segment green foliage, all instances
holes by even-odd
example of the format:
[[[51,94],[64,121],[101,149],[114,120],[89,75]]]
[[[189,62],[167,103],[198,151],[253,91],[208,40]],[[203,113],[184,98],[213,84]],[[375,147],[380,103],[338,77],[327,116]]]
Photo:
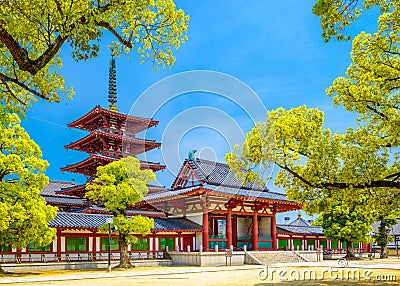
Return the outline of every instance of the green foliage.
[[[351,242],[370,242],[370,237],[366,235],[372,231],[372,224],[374,221],[374,215],[367,209],[365,209],[365,201],[357,201],[357,198],[351,198],[352,203],[346,202],[346,198],[331,198],[329,208],[322,212],[314,224],[321,226],[324,230],[324,233],[327,239]],[[342,192],[342,196],[346,193],[346,196],[352,196],[350,189],[347,192]]]
[[[378,246],[380,246],[381,250],[381,258],[386,258],[388,257],[387,244],[392,241],[393,241],[393,238],[389,235],[391,230],[391,227],[397,223],[397,219],[392,217],[389,217],[385,218],[381,218],[380,220],[380,224],[378,229],[378,233],[375,234],[374,239]]]
[[[5,112],[4,107],[0,106],[0,144],[1,148],[0,159],[0,245],[8,245],[12,244],[14,247],[21,248],[33,242],[40,246],[48,245],[55,238],[56,230],[48,227],[48,223],[55,218],[58,208],[46,205],[46,201],[40,195],[40,190],[44,188],[48,183],[48,178],[44,173],[48,165],[47,161],[41,159],[42,154],[39,147],[29,136],[20,125],[20,120],[16,114],[10,114]]]
[[[139,202],[148,193],[147,183],[154,181],[156,177],[152,170],[140,170],[140,161],[133,157],[127,157],[97,168],[97,178],[91,183],[87,184],[86,189],[87,190],[86,197],[96,203],[100,204],[104,204],[106,210],[110,211],[114,215],[113,224],[116,228],[115,232],[118,234],[119,238],[121,257],[120,267],[127,267],[128,263],[127,250],[127,246],[130,242],[135,243],[136,239],[132,234],[134,233],[144,235],[149,234],[154,225],[153,219],[140,216],[127,217],[127,208]],[[102,226],[101,230],[107,232],[108,230],[108,224]]]
[[[305,211],[311,214],[320,214],[320,224],[324,226],[325,233],[328,238],[349,241],[359,241],[366,240],[370,224],[382,216],[384,217],[393,211],[399,209],[400,197],[399,188],[400,184],[397,180],[398,168],[397,162],[392,160],[390,147],[382,143],[379,134],[373,134],[373,130],[361,124],[355,129],[348,129],[345,134],[332,133],[329,129],[323,128],[324,118],[323,112],[315,109],[303,106],[287,110],[282,108],[269,112],[265,124],[258,124],[247,134],[245,142],[241,148],[237,148],[226,156],[228,164],[239,177],[246,178],[245,172],[250,173],[249,178],[257,174],[252,170],[261,164],[275,164],[279,169],[274,184],[285,189],[289,199],[301,202]],[[275,136],[267,136],[269,142],[265,144],[264,135],[273,133]]]
[[[132,243],[137,243],[137,237],[132,235],[133,233],[138,234],[145,235],[149,234],[151,229],[154,228],[154,221],[153,219],[141,216],[124,217],[123,215],[117,215],[113,220],[111,227],[113,228],[113,232],[120,236],[120,235],[124,237],[127,244]],[[104,224],[99,230],[103,232],[108,232],[108,224]]]
[[[374,7],[380,7],[381,14],[398,8],[399,4],[399,0],[365,0],[361,1],[357,0],[317,0],[312,10],[314,14],[320,17],[322,32],[323,30],[322,37],[327,41],[334,37],[339,40],[350,40],[350,36],[346,34],[346,28],[352,25],[355,20],[359,17],[364,10]]]
[[[173,0],[146,0],[142,1],[128,0],[102,0],[96,1],[86,0],[66,1],[62,0],[56,1],[37,0],[23,1],[10,0],[1,2],[0,9],[0,99],[10,110],[22,112],[33,101],[40,99],[58,102],[61,96],[71,97],[73,93],[72,89],[65,87],[64,79],[60,72],[62,61],[59,54],[61,47],[68,43],[72,49],[72,57],[76,60],[85,60],[98,56],[100,41],[104,32],[109,32],[116,40],[109,45],[115,55],[119,55],[123,53],[127,54],[132,50],[139,54],[141,64],[146,60],[152,61],[155,67],[168,67],[174,64],[173,48],[176,49],[188,39],[186,35],[189,18],[182,10],[177,10]]]
[[[105,208],[116,216],[121,215],[125,216],[127,207],[135,204],[141,200],[143,196],[147,194],[148,190],[146,183],[149,183],[155,180],[155,174],[150,169],[141,170],[139,160],[133,157],[127,157],[97,168],[97,176],[94,181],[86,186],[86,197],[95,202],[95,203],[104,204]]]

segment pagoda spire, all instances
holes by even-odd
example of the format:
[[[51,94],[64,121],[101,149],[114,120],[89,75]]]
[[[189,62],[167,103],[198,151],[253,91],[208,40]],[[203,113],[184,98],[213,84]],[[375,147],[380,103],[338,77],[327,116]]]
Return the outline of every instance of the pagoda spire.
[[[112,57],[110,61],[109,78],[109,89],[108,93],[109,109],[111,111],[118,112],[118,110],[116,108],[117,97],[116,78],[116,65],[114,56],[112,54]]]

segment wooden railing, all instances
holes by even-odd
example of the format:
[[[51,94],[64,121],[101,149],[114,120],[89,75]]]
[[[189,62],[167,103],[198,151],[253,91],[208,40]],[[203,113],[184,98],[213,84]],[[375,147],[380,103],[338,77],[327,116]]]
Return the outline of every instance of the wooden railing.
[[[51,262],[80,262],[87,261],[85,262],[103,261],[108,260],[108,252],[62,252],[60,257],[55,253],[50,253],[14,253],[0,254],[0,263],[29,263],[40,262],[44,263]],[[136,251],[132,252],[128,252],[129,260],[139,260],[162,259],[167,259],[167,255],[165,251]],[[113,261],[119,260],[119,253],[113,252],[110,255],[110,259]]]

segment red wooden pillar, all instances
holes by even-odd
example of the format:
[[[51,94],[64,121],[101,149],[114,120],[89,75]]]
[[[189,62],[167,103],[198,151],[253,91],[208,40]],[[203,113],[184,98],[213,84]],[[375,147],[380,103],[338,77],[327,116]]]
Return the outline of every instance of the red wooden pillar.
[[[258,250],[258,218],[257,211],[255,208],[253,216],[253,227],[252,236],[253,250]]]
[[[97,230],[94,230],[93,232],[93,236],[92,249],[93,259],[96,260],[96,255],[97,251],[96,253],[97,242],[96,239],[97,241]]]
[[[208,212],[209,211],[205,210],[203,212],[203,218],[202,222],[203,228],[202,236],[203,250],[206,251],[208,250],[209,240],[209,235],[208,228],[209,230],[208,221]]]
[[[156,233],[154,232],[153,231],[152,242],[153,258],[156,258]]]
[[[237,216],[234,215],[232,219],[233,231],[232,229],[233,236],[232,241],[233,239],[233,243],[234,249],[237,245]]]
[[[232,244],[232,209],[228,207],[228,209],[226,221],[226,225],[227,243],[227,248],[231,248],[230,247]]]
[[[179,252],[180,250],[181,252],[182,247],[181,243],[181,239],[182,235],[181,237],[181,232],[178,232],[178,239],[177,248],[179,248],[175,250]]]
[[[57,254],[57,259],[60,260],[61,260],[61,230],[59,229],[57,229],[57,250],[56,248]]]
[[[273,214],[271,218],[271,225],[272,241],[272,246],[273,250],[277,250],[277,243],[276,226],[276,214],[274,211]]]

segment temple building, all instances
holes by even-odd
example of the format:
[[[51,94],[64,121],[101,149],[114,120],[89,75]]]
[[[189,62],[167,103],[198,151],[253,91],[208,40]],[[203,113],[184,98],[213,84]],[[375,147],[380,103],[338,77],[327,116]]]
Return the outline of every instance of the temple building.
[[[311,226],[301,218],[287,225],[277,225],[276,214],[301,209],[301,204],[287,199],[285,194],[273,192],[255,183],[244,185],[235,176],[226,164],[197,158],[191,152],[181,168],[170,188],[152,185],[148,185],[149,191],[142,201],[128,209],[128,215],[143,215],[154,219],[154,228],[150,234],[145,236],[137,235],[138,239],[137,243],[129,245],[128,250],[132,258],[165,258],[166,251],[185,252],[208,252],[229,249],[241,251],[246,250],[258,251],[307,249],[321,247],[339,249],[344,246],[326,240],[321,228]],[[11,246],[1,246],[0,257],[1,262],[66,261],[93,261],[106,259],[108,235],[98,230],[111,216],[102,205],[96,205],[85,199],[85,184],[78,185],[72,182],[52,181],[40,192],[48,204],[59,207],[59,213],[49,225],[57,229],[57,239],[43,248],[31,243],[22,249],[15,249]],[[65,148],[84,152],[89,155],[86,159],[62,168],[61,172],[71,172],[84,175],[88,182],[95,178],[97,167],[127,156],[135,156],[156,148],[160,148],[162,144],[152,140],[136,138],[138,133],[159,124],[156,120],[121,114],[116,107],[117,98],[116,89],[116,61],[112,59],[110,64],[109,87],[108,99],[110,104],[108,109],[97,106],[80,118],[68,124],[69,127],[87,131],[88,135],[65,146]],[[165,166],[159,163],[141,161],[141,167],[157,171],[164,170]],[[111,246],[113,258],[118,259],[119,251],[117,235],[112,235]]]

